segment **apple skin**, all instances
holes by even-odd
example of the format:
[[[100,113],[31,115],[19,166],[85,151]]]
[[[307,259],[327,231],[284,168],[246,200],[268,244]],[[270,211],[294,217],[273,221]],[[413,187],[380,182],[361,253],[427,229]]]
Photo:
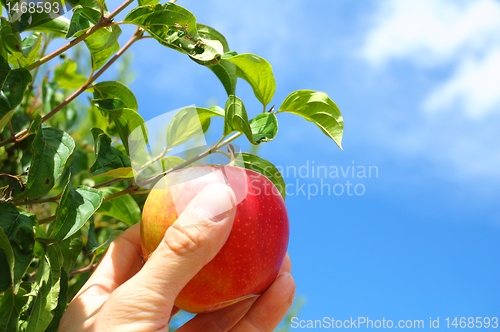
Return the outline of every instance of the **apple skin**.
[[[289,225],[286,207],[283,199],[274,185],[268,178],[252,170],[231,166],[212,166],[207,165],[192,167],[171,173],[158,182],[151,191],[144,205],[141,226],[141,243],[143,255],[146,260],[161,242],[167,229],[195,196],[209,183],[224,183],[230,186],[235,193],[237,206],[233,227],[227,240],[218,254],[196,274],[194,278],[183,288],[175,301],[175,305],[181,309],[194,313],[211,312],[248,298],[257,296],[265,291],[276,278],[285,257],[289,238]]]

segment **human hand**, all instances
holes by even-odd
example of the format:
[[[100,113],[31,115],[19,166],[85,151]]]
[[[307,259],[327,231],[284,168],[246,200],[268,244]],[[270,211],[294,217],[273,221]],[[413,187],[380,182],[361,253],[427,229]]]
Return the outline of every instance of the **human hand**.
[[[229,235],[234,220],[235,210],[235,199],[233,191],[227,186],[222,184],[211,184],[201,191],[166,232],[164,240],[144,265],[141,251],[139,225],[132,226],[113,242],[94,273],[73,300],[64,315],[59,326],[59,331],[168,331],[170,319],[179,309],[174,306],[174,301],[181,290],[197,272],[217,254]],[[295,283],[290,273],[291,263],[287,254],[280,272],[272,285],[260,296],[247,299],[212,313],[198,314],[177,331],[273,331],[285,315],[292,303],[295,292]],[[227,211],[214,217],[215,210],[219,214],[223,210]]]

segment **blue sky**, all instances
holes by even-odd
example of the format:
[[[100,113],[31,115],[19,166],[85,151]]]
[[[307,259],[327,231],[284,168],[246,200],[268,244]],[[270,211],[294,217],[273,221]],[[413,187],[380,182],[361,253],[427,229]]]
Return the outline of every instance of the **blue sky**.
[[[278,83],[273,103],[278,106],[290,92],[299,89],[314,89],[327,92],[340,108],[346,121],[342,151],[313,125],[293,115],[281,114],[278,138],[261,147],[260,154],[283,169],[318,166],[378,170],[369,178],[350,174],[345,177],[287,176],[290,193],[287,199],[291,226],[290,251],[298,295],[307,299],[297,318],[302,320],[330,318],[346,319],[367,316],[371,319],[424,319],[427,328],[429,318],[441,317],[441,328],[446,317],[500,316],[500,188],[500,2],[491,0],[359,1],[208,1],[180,0],[179,4],[191,10],[200,22],[214,27],[225,35],[231,48],[241,53],[250,52],[265,57],[272,65]],[[146,120],[186,105],[224,104],[226,97],[223,87],[209,70],[197,65],[184,56],[162,47],[153,40],[144,40],[132,47],[135,79],[130,86],[137,96],[141,113]],[[252,116],[262,110],[248,86],[240,81],[237,91]],[[307,196],[322,184],[338,191]],[[358,194],[347,195],[347,181],[358,189]],[[306,191],[304,195],[299,189],[301,184]]]

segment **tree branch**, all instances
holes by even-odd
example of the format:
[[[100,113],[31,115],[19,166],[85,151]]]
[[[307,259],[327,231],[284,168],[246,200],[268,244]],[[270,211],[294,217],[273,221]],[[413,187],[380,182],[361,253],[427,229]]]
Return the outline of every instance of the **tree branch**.
[[[66,51],[79,43],[94,33],[101,28],[106,26],[111,23],[113,18],[117,15],[125,8],[133,2],[133,0],[127,0],[113,11],[113,12],[106,16],[103,16],[93,27],[88,30],[82,35],[76,38],[60,48],[49,54],[43,57],[26,68],[29,70],[32,70],[40,66]]]
[[[38,223],[39,225],[47,223],[52,221],[56,219],[56,215],[52,215],[54,216],[50,216],[46,218],[39,220]]]
[[[17,206],[26,205],[30,205],[34,204],[51,202],[53,203],[57,203],[57,200],[61,197],[62,193],[56,196],[42,199],[37,199],[22,201],[16,201],[12,203]]]
[[[98,71],[83,85],[71,95],[67,98],[60,104],[47,114],[42,117],[42,122],[44,122],[54,115],[64,107],[72,101],[84,91],[98,78],[128,49],[135,41],[139,40],[142,36],[143,31],[139,28],[136,32],[118,52]]]
[[[73,276],[82,273],[94,270],[97,267],[98,263],[92,263],[82,268],[75,270],[71,272],[71,276]]]
[[[42,118],[42,122],[44,122],[53,116],[77,97],[83,92],[90,87],[91,84],[98,78],[137,40],[141,39],[144,31],[139,27],[134,34],[124,46],[98,71],[83,85],[68,97],[60,104],[44,116]],[[10,143],[13,143],[21,141],[25,138],[28,133],[28,128],[27,128],[11,136],[3,141],[0,142],[0,147]]]

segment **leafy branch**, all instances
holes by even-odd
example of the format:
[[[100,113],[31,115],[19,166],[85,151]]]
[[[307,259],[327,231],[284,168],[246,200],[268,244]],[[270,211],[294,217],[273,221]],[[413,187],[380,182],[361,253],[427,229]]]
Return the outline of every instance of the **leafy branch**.
[[[44,64],[72,48],[102,28],[108,26],[112,23],[114,17],[118,15],[122,11],[134,1],[132,0],[126,0],[112,12],[106,16],[102,16],[100,20],[93,26],[82,35],[70,41],[70,42],[49,54],[41,58],[37,61],[28,66],[27,70],[32,70]]]
[[[86,83],[79,88],[53,109],[48,113],[42,117],[41,122],[45,122],[66,106],[86,90],[114,63],[124,54],[131,45],[142,38],[143,34],[143,30],[140,28],[138,28],[132,37],[126,43],[104,66],[88,79]],[[30,135],[29,128],[27,128],[11,136],[5,140],[0,142],[0,147],[10,143],[14,143],[19,142],[26,138],[27,135]]]

